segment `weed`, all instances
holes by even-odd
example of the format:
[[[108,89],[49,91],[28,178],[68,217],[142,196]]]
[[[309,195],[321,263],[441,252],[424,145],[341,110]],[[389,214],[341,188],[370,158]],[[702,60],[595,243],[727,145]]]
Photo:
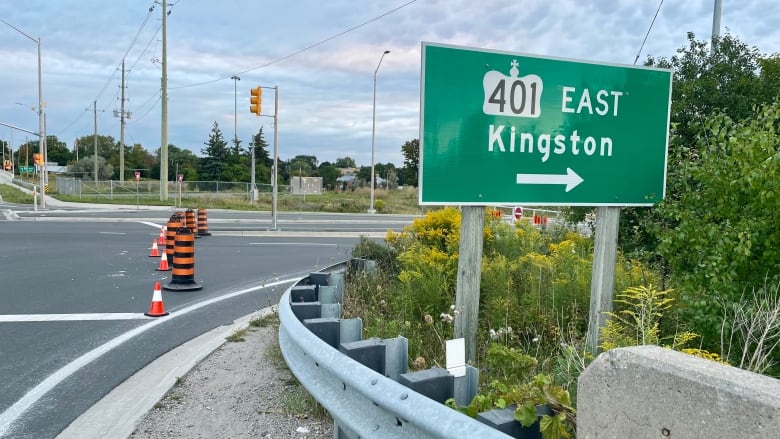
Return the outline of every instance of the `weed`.
[[[280,322],[279,323],[279,318],[277,313],[270,313],[263,316],[252,319],[249,323],[249,327],[278,327]]]
[[[240,329],[234,330],[234,331],[230,336],[226,337],[226,340],[230,342],[242,342],[246,341],[245,337],[244,337],[248,331],[248,328],[242,328],[244,329]]]

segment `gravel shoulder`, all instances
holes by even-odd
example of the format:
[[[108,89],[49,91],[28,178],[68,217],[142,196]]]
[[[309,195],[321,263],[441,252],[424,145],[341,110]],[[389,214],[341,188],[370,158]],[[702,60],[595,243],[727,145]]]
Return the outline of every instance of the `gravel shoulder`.
[[[312,415],[311,398],[295,380],[285,364],[278,346],[277,329],[278,322],[274,314],[268,326],[249,326],[241,341],[228,341],[179,379],[165,397],[140,421],[130,439],[188,438],[233,439],[248,438],[331,438],[333,434],[332,422],[328,417],[318,418]]]

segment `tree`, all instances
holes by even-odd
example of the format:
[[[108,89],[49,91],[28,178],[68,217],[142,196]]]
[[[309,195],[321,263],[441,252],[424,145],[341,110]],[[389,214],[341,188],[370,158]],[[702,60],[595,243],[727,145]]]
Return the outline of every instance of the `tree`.
[[[118,150],[116,147],[117,143],[112,136],[107,136],[97,135],[97,155],[110,161],[112,157],[118,157]],[[81,137],[77,139],[78,147],[77,145],[79,159],[94,156],[95,152],[95,134]]]
[[[706,118],[700,125],[692,121],[690,129],[701,132],[695,146],[676,157],[680,165],[675,172],[685,182],[672,204],[664,202],[663,214],[676,220],[675,227],[661,230],[659,252],[667,263],[670,275],[681,291],[681,299],[686,306],[684,311],[695,330],[703,335],[705,349],[715,345],[723,316],[723,305],[737,303],[744,291],[758,290],[768,283],[776,285],[780,280],[780,209],[780,192],[776,189],[780,176],[780,143],[780,102],[759,109],[750,117],[738,123],[723,113]],[[699,157],[691,157],[694,150]]]
[[[388,162],[384,164],[380,163],[375,164],[375,176],[378,177],[377,181],[385,180],[385,182],[381,184],[381,186],[387,188],[387,182],[388,178],[392,173],[395,178],[396,173],[396,169],[394,164]],[[394,183],[397,187],[397,177]]]
[[[250,143],[250,147],[255,149],[256,173],[255,177],[257,182],[271,182],[271,169],[273,165],[273,160],[268,151],[268,145],[263,137],[263,128],[261,127],[256,135],[255,133]],[[251,152],[249,154],[251,157]]]
[[[307,155],[297,155],[290,160],[292,164],[292,162],[303,162],[308,164],[308,168],[312,170],[317,169],[318,165],[318,161],[315,156]]]
[[[224,138],[216,120],[210,133],[208,142],[205,142],[206,148],[203,148],[201,152],[204,154],[200,161],[199,175],[202,180],[210,181],[214,180],[219,181],[222,177],[224,166],[230,153],[227,147],[227,143]]]
[[[125,165],[127,170],[131,172],[140,171],[143,178],[155,178],[159,179],[159,165],[155,157],[146,150],[139,144],[134,144],[125,155]],[[153,173],[153,168],[156,166],[156,177]]]
[[[419,139],[414,139],[406,142],[401,148],[404,158],[404,165],[401,171],[401,180],[402,184],[416,186],[418,185],[419,161]]]
[[[56,162],[57,165],[64,166],[72,159],[72,154],[65,143],[58,140],[57,136],[47,136],[47,158],[48,162]]]
[[[337,180],[341,175],[339,168],[327,162],[322,163],[317,171],[318,176],[322,177],[323,181],[323,187],[327,190],[335,190],[337,185]]]
[[[353,158],[349,157],[346,157],[342,158],[337,158],[334,164],[335,168],[355,168],[356,164]]]
[[[754,116],[756,105],[773,102],[780,94],[780,63],[777,56],[763,58],[758,49],[749,47],[728,33],[716,41],[716,54],[712,54],[706,41],[696,41],[693,33],[688,33],[688,46],[679,49],[671,59],[649,57],[645,65],[673,69],[672,105],[670,119],[675,134],[670,139],[668,155],[666,200],[653,208],[628,208],[623,210],[620,223],[620,246],[625,253],[645,260],[662,263],[656,250],[662,230],[676,228],[676,218],[664,213],[664,207],[676,202],[689,185],[686,168],[701,159],[700,147],[707,147],[698,140],[703,133],[703,121],[714,114],[722,112],[736,123]],[[575,219],[584,216],[584,210],[580,208]]]
[[[95,162],[95,157],[93,153],[93,156],[82,158],[72,166],[72,172],[80,177],[84,180],[89,180],[94,178]],[[98,180],[107,180],[113,176],[114,172],[113,166],[107,163],[105,157],[97,157],[98,167]]]

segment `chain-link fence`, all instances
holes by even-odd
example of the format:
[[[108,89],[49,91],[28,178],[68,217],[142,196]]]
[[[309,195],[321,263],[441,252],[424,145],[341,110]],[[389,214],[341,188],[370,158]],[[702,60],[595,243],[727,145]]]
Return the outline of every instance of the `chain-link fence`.
[[[95,201],[124,199],[133,200],[137,198],[159,198],[160,192],[160,182],[156,180],[126,181],[122,182],[112,180],[102,181],[86,180],[69,177],[57,177],[57,192],[62,195],[71,196]],[[229,197],[251,200],[251,184],[242,182],[199,181],[181,182],[170,181],[167,187],[169,197],[192,198],[202,196]],[[255,184],[259,193],[271,193],[273,189],[271,184]],[[289,193],[290,185],[279,185],[278,193],[283,194]]]

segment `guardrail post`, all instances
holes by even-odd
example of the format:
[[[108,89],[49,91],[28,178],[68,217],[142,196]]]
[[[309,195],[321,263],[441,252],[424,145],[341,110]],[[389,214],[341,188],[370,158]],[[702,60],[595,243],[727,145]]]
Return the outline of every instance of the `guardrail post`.
[[[303,325],[315,335],[335,349],[339,349],[340,343],[340,320],[337,318],[316,318],[303,320]]]
[[[400,376],[399,383],[429,398],[442,404],[454,396],[454,377],[445,369],[437,367],[433,367],[425,370],[402,374]]]

